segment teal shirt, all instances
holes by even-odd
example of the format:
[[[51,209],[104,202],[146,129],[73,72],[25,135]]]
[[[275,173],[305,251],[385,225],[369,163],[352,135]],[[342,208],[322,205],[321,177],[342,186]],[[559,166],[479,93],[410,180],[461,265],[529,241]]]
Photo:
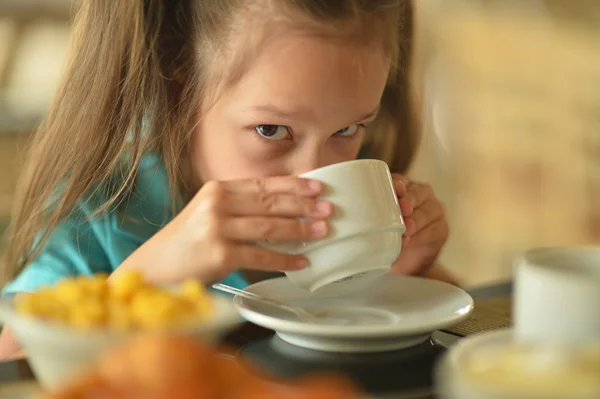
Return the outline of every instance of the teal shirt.
[[[168,177],[162,161],[157,156],[147,155],[142,160],[136,182],[136,188],[134,194],[116,210],[98,218],[90,219],[91,213],[97,205],[104,201],[101,193],[95,194],[87,200],[79,203],[73,215],[63,223],[55,228],[39,256],[20,273],[15,280],[3,287],[3,293],[32,292],[43,286],[51,285],[64,277],[102,273],[111,273],[131,254],[173,218],[171,209]],[[222,282],[238,288],[245,288],[248,284],[240,272],[233,272]]]

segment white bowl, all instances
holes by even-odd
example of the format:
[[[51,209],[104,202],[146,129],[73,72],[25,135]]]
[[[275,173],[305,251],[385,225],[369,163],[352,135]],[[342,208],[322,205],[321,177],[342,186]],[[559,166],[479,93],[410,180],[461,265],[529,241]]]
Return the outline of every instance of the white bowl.
[[[462,371],[465,366],[466,358],[479,351],[506,344],[512,340],[513,333],[511,329],[502,329],[465,338],[452,347],[446,354],[444,354],[436,366],[435,375],[435,380],[436,390],[441,399],[506,399],[488,392],[484,392],[470,384]]]
[[[10,329],[24,348],[31,368],[43,389],[52,390],[62,386],[90,366],[108,349],[142,332],[130,332],[120,333],[100,330],[87,332],[74,329],[68,326],[31,317],[17,312],[14,305],[14,299],[10,297],[0,298],[0,319],[4,325]],[[214,317],[201,322],[196,326],[188,327],[174,331],[171,333],[188,335],[202,340],[211,342],[221,337],[239,323],[241,319],[230,298],[222,295],[211,294],[215,304]]]
[[[575,374],[569,375],[569,370],[574,370],[569,362],[572,348],[550,345],[520,346],[513,329],[502,329],[465,338],[452,347],[441,359],[435,368],[436,388],[441,399],[596,399],[600,397],[600,380],[596,385],[591,373],[587,372],[585,377],[579,377]],[[496,370],[493,375],[493,383],[488,379],[481,381],[470,371],[488,371],[502,354],[514,356],[511,360],[510,373],[504,375]],[[595,354],[598,349],[590,344],[589,349]],[[540,372],[544,377],[536,376],[536,372]],[[527,352],[522,352],[524,348],[528,348]]]

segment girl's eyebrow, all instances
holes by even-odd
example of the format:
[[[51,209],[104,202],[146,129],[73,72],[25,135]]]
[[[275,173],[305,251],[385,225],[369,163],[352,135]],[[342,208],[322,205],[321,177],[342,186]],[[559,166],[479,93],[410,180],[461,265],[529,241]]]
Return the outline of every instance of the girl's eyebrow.
[[[273,115],[280,118],[287,119],[304,117],[311,113],[310,111],[301,109],[295,110],[287,110],[279,108],[272,104],[261,104],[247,109],[247,111],[253,112],[266,113]]]
[[[281,109],[276,106],[272,104],[264,104],[260,105],[254,106],[246,110],[253,112],[267,113],[283,119],[289,119],[300,118],[308,116],[311,112],[308,110],[299,109],[294,111]],[[379,103],[374,109],[360,117],[355,123],[358,123],[375,117],[379,113],[381,105]]]
[[[364,115],[359,119],[358,119],[356,123],[371,119],[372,118],[373,118],[379,113],[381,106],[379,103],[373,110],[368,113]]]

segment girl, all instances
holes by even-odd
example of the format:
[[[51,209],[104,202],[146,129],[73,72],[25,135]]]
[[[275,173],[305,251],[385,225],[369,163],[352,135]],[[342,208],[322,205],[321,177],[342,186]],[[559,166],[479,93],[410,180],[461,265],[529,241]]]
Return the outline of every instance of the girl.
[[[318,200],[321,183],[293,177],[314,168],[357,158],[362,147],[372,157],[388,160],[395,172],[406,172],[418,140],[408,127],[404,69],[398,66],[406,63],[408,5],[399,0],[130,0],[82,2],[75,27],[74,53],[60,92],[34,143],[17,202],[5,268],[7,279],[17,278],[4,287],[4,293],[30,292],[70,275],[104,272],[114,275],[136,268],[152,281],[163,283],[194,277],[209,283],[224,279],[227,284],[243,287],[258,275],[239,271],[243,269],[262,271],[295,270],[309,266],[303,256],[278,254],[251,246],[251,241],[319,239],[327,235],[333,204]],[[396,187],[407,226],[405,246],[393,269],[397,273],[446,275],[433,265],[449,233],[442,206],[428,186],[395,174]],[[19,348],[5,329],[0,338],[0,356],[6,357]]]

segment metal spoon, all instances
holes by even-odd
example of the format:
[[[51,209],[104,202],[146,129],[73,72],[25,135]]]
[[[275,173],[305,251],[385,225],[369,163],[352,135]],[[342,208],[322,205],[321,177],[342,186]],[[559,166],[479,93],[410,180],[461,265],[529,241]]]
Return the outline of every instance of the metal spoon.
[[[298,307],[288,305],[279,301],[256,294],[220,283],[212,284],[213,288],[220,291],[240,296],[248,299],[257,301],[282,310],[292,313],[301,320],[306,321],[323,323],[324,321],[336,324],[349,324],[349,320],[317,315]]]

